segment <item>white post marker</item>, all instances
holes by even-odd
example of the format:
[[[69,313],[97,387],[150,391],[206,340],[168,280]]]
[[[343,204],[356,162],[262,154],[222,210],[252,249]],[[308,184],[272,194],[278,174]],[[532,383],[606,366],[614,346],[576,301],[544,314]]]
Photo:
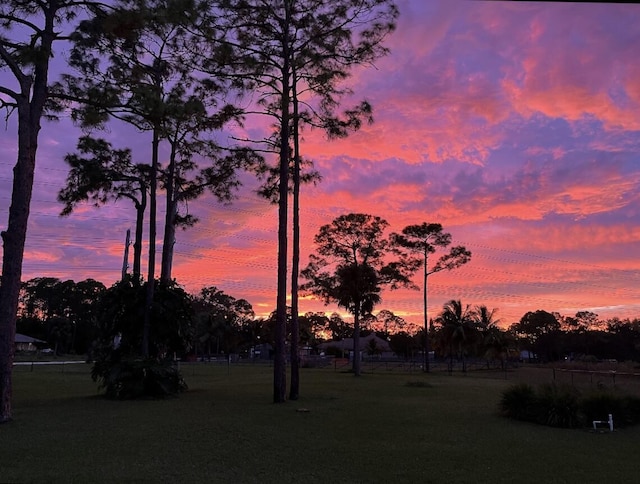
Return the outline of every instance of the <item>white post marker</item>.
[[[607,421],[599,420],[594,420],[593,423],[593,427],[596,431],[598,423],[599,424],[608,424],[609,426],[610,431],[613,432],[614,428],[613,422],[613,418],[612,414],[608,414],[608,419]]]

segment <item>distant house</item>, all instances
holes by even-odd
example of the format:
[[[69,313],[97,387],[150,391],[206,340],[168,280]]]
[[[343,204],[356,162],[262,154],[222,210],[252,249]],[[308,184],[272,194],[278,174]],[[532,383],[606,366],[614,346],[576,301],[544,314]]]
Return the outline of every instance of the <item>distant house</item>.
[[[272,345],[268,343],[263,343],[254,346],[251,350],[250,355],[251,359],[261,359],[265,360],[272,359],[274,354],[274,349]]]
[[[520,353],[519,357],[521,362],[532,362],[537,361],[537,356],[534,352],[527,350],[521,350]]]
[[[35,351],[48,345],[49,344],[45,341],[22,334],[16,333],[15,338],[15,348],[16,352],[28,352]]]
[[[359,352],[362,358],[392,358],[396,356],[391,349],[388,341],[373,333],[359,338]],[[320,344],[319,350],[326,353],[329,348],[340,351],[343,357],[349,357],[353,352],[354,343],[352,338],[345,338],[341,340],[330,341]]]

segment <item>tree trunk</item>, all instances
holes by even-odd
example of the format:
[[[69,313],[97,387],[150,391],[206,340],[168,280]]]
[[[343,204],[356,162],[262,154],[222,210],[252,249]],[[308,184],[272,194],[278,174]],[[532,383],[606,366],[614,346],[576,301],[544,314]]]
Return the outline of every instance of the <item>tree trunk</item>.
[[[150,356],[150,342],[151,314],[153,305],[155,284],[155,248],[156,229],[157,181],[159,140],[159,131],[157,127],[153,130],[152,155],[152,162],[150,182],[150,203],[149,226],[148,272],[144,316],[142,346],[142,356],[146,358]]]
[[[430,372],[429,352],[430,350],[428,319],[427,299],[428,291],[427,285],[428,273],[428,253],[427,248],[425,248],[423,274],[423,303],[424,325],[424,340],[423,350],[424,354],[423,371],[427,373]]]
[[[144,225],[144,215],[146,208],[146,190],[143,190],[141,198],[142,203],[136,203],[136,225],[133,248],[134,248],[133,263],[133,280],[136,282],[140,281],[141,277],[141,268],[142,248]]]
[[[353,371],[355,376],[361,376],[361,366],[359,350],[360,328],[360,306],[359,302],[355,305],[354,316],[354,324],[353,347],[353,360],[352,365]]]
[[[164,232],[161,262],[161,269],[160,282],[167,285],[171,280],[172,264],[175,239],[175,222],[177,211],[176,189],[175,188],[176,164],[175,160],[176,156],[175,147],[175,143],[172,143],[170,159],[167,176],[166,185],[166,210]]]
[[[12,419],[12,373],[15,350],[15,340],[17,311],[22,272],[22,267],[35,170],[39,131],[43,110],[47,97],[49,62],[51,58],[52,45],[55,38],[54,21],[57,10],[53,8],[45,11],[45,27],[41,34],[41,44],[32,75],[25,75],[21,72],[13,71],[20,85],[20,92],[15,99],[18,113],[18,153],[17,162],[13,170],[14,176],[7,229],[1,233],[3,245],[3,263],[0,281],[0,424]]]
[[[172,270],[176,231],[175,220],[177,212],[177,201],[167,201],[167,213],[165,219],[165,223],[162,254],[160,283],[168,284],[172,279]]]
[[[126,234],[123,263],[121,276],[121,280],[124,280],[126,278],[127,274],[129,256],[130,236],[131,234],[130,229],[127,229]]]
[[[284,27],[282,49],[283,47],[282,57],[283,65],[281,70],[282,78],[280,150],[279,162],[278,241],[277,297],[274,351],[274,403],[283,403],[286,399],[286,362],[285,349],[287,309],[286,305],[287,285],[287,259],[288,199],[289,154],[290,88],[289,27],[290,16],[289,7],[285,2],[286,14],[286,19]]]
[[[23,258],[35,169],[39,123],[39,116],[33,118],[27,99],[22,99],[18,106],[19,127],[18,138],[18,159],[14,169],[13,188],[7,230],[2,232],[3,250],[3,262],[0,289],[0,423],[12,420],[12,372],[15,350],[15,342],[17,311],[21,279]]]
[[[293,242],[291,290],[291,349],[290,353],[291,365],[291,386],[289,396],[291,400],[298,400],[299,396],[299,368],[300,364],[299,347],[298,282],[300,258],[300,211],[299,207],[300,191],[300,156],[298,104],[296,85],[297,80],[294,69],[293,74],[293,137],[294,147],[293,192]]]

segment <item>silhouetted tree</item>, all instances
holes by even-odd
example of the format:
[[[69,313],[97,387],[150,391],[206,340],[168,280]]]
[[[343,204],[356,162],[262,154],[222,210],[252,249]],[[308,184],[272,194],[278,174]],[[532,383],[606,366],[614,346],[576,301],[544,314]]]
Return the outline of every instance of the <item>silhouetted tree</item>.
[[[487,361],[487,366],[490,367],[490,361],[500,360],[501,368],[504,369],[507,361],[508,353],[510,348],[515,346],[514,342],[507,332],[502,330],[499,326],[500,320],[495,317],[497,312],[496,308],[490,310],[484,305],[478,305],[473,312],[473,318],[479,334],[482,351],[482,355]]]
[[[77,145],[78,153],[69,154],[64,158],[70,169],[65,186],[58,194],[58,201],[65,203],[61,215],[64,216],[70,215],[79,203],[90,200],[96,208],[112,200],[116,201],[124,198],[132,201],[136,211],[136,224],[134,237],[133,278],[138,281],[141,276],[141,263],[144,220],[148,194],[150,166],[142,164],[133,164],[130,149],[117,150],[106,140],[82,136]]]
[[[407,327],[407,323],[402,317],[398,316],[391,311],[386,309],[383,309],[376,314],[374,321],[374,325],[373,329],[379,334],[383,335],[386,337],[393,333],[402,331]]]
[[[424,339],[423,346],[423,370],[429,373],[429,353],[430,349],[429,340],[427,303],[428,287],[428,276],[441,271],[448,271],[461,266],[469,262],[472,254],[463,246],[455,246],[450,248],[448,252],[440,256],[433,265],[429,265],[429,256],[438,250],[447,248],[451,243],[451,234],[444,232],[441,223],[425,223],[418,225],[410,225],[404,228],[401,234],[395,233],[391,234],[391,241],[396,250],[405,258],[407,262],[423,269],[423,320],[424,328],[423,335]]]
[[[139,348],[144,335],[144,304],[140,304],[146,299],[146,282],[141,285],[130,277],[126,277],[106,290],[98,300],[99,308],[98,324],[99,328],[99,340],[95,350],[95,358],[99,365],[107,361],[112,362],[119,361],[123,358],[138,358],[140,354]],[[158,285],[152,307],[152,317],[155,323],[149,336],[149,356],[156,359],[173,358],[174,354],[181,356],[190,351],[194,330],[194,318],[192,297],[177,284]]]
[[[146,307],[144,335],[141,350],[145,356],[149,351],[150,313],[153,297],[155,274],[157,191],[159,181],[165,187],[167,204],[161,277],[163,283],[170,282],[175,228],[179,225],[187,226],[195,221],[189,216],[178,217],[177,206],[179,202],[196,198],[207,186],[219,199],[228,200],[231,190],[239,183],[234,174],[238,164],[245,161],[249,150],[239,150],[220,157],[221,149],[210,134],[232,119],[238,120],[239,110],[227,104],[220,106],[220,93],[225,90],[223,84],[193,72],[203,55],[193,57],[191,45],[202,40],[193,36],[196,26],[212,17],[209,4],[202,1],[180,0],[121,0],[110,6],[105,6],[95,18],[82,23],[74,35],[70,63],[82,74],[78,77],[66,76],[65,88],[69,98],[78,101],[80,108],[73,111],[74,118],[89,126],[100,126],[110,118],[120,119],[151,135],[151,164],[149,190],[149,247]],[[185,174],[196,166],[191,158],[197,154],[208,159],[210,166],[199,171],[195,178],[186,178]],[[159,150],[162,142],[168,143],[170,150],[168,168],[160,174]]]
[[[96,302],[107,288],[100,282],[90,279],[84,280],[77,283],[71,280],[62,281],[56,278],[42,277],[23,282],[20,297],[20,308],[18,312],[18,320],[21,326],[29,328],[26,333],[34,337],[47,340],[53,345],[60,343],[59,352],[67,352],[72,351],[79,354],[87,353],[96,335],[96,323],[98,315],[98,306]],[[64,338],[59,336],[64,333]]]
[[[309,281],[301,287],[306,291],[320,298],[326,303],[336,303],[354,315],[354,351],[353,370],[355,375],[360,376],[359,342],[360,332],[360,318],[372,312],[374,307],[381,299],[380,292],[385,285],[393,289],[403,286],[411,287],[411,267],[399,261],[388,261],[388,257],[391,253],[388,241],[383,235],[388,223],[379,217],[358,213],[339,216],[330,224],[322,226],[314,238],[317,254],[312,254],[308,265],[302,272],[302,276]]]
[[[528,351],[535,353],[542,349],[544,350],[539,343],[540,338],[544,335],[556,332],[560,330],[560,323],[555,315],[543,310],[537,310],[534,312],[528,312],[521,318],[519,322],[511,325],[510,328],[516,335],[524,341]],[[547,344],[552,341],[547,337],[543,342]]]
[[[236,299],[213,286],[202,288],[194,303],[196,307],[196,318],[198,322],[197,334],[198,342],[208,348],[208,353],[211,354],[211,345],[215,340],[216,354],[223,350],[228,353],[237,351],[242,344],[241,337],[243,331],[253,318],[255,314],[250,303],[243,299]]]
[[[479,333],[474,312],[471,310],[469,305],[463,305],[460,300],[451,300],[444,305],[442,311],[436,320],[440,327],[440,336],[443,340],[444,344],[448,347],[449,363],[449,371],[452,371],[454,355],[462,361],[462,371],[466,373],[466,355],[469,351],[478,341]]]
[[[234,65],[234,76],[245,87],[251,87],[260,93],[258,104],[260,112],[274,117],[277,123],[269,145],[277,146],[279,179],[278,201],[279,205],[277,315],[274,372],[274,402],[284,402],[286,393],[285,337],[286,323],[287,246],[289,167],[292,135],[294,146],[299,141],[298,130],[302,123],[324,129],[331,136],[343,136],[351,129],[359,127],[363,118],[369,117],[371,107],[365,102],[341,115],[336,114],[340,101],[349,91],[340,85],[349,75],[352,67],[371,62],[387,52],[381,44],[388,33],[394,29],[397,9],[391,0],[341,0],[329,3],[318,0],[288,0],[281,2],[266,0],[250,0],[236,1],[222,0],[217,2],[222,16],[229,23],[226,44],[236,59],[243,59],[241,71]],[[299,111],[298,94],[306,98],[304,111]],[[296,399],[298,392],[295,387],[290,394]],[[298,385],[296,374],[293,385]]]
[[[353,327],[347,324],[338,313],[332,313],[327,324],[326,329],[329,332],[331,340],[339,340],[353,337]]]
[[[2,273],[0,283],[0,424],[12,419],[12,372],[17,311],[25,243],[32,193],[41,123],[44,118],[51,117],[61,108],[55,101],[49,80],[49,69],[51,60],[54,56],[54,43],[67,37],[65,30],[83,7],[90,9],[94,2],[79,0],[44,0],[36,2],[17,0],[5,0],[0,5],[0,70],[8,71],[9,75],[4,77],[0,86],[0,107],[10,113],[17,112],[18,133],[17,140],[17,161],[13,171],[13,184],[7,225],[2,234],[3,250]]]
[[[406,331],[399,331],[401,332],[394,333],[389,336],[389,343],[391,348],[397,356],[401,357],[407,360],[413,357],[414,353],[420,349],[419,343],[414,335]]]

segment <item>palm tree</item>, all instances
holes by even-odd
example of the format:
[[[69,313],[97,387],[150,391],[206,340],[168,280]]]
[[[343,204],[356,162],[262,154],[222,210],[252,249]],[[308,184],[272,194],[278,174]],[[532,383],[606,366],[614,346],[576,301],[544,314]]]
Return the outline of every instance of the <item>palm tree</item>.
[[[365,263],[340,266],[336,271],[337,283],[335,287],[335,295],[338,305],[348,310],[354,317],[354,352],[353,369],[356,376],[360,375],[359,339],[360,335],[360,325],[361,317],[369,315],[381,300],[380,294],[381,290],[377,274],[374,268]]]
[[[474,318],[477,328],[480,333],[484,356],[487,361],[488,368],[492,360],[500,360],[502,369],[504,369],[509,345],[506,333],[499,328],[500,319],[495,318],[497,308],[490,310],[484,305],[480,305],[475,307]]]
[[[454,351],[462,363],[462,370],[466,373],[466,361],[465,357],[468,350],[477,342],[479,334],[475,319],[475,315],[469,305],[463,306],[460,300],[451,300],[444,305],[438,320],[440,324],[443,338],[449,349],[449,371],[452,371]]]

